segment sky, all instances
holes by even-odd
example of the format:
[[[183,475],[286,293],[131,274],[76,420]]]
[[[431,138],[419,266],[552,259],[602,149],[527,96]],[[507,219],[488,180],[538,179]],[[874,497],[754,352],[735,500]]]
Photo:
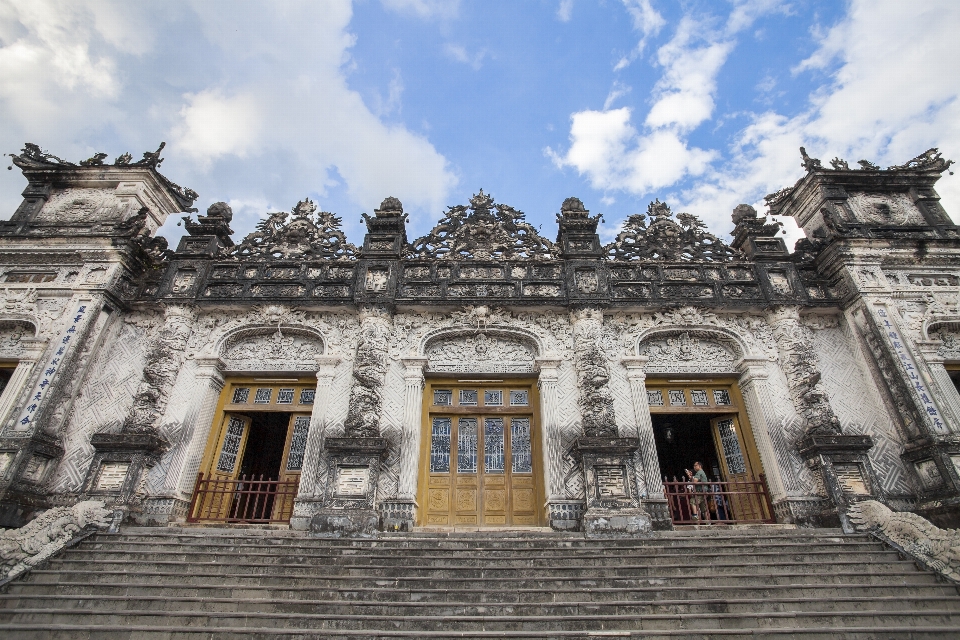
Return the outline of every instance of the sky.
[[[362,243],[361,212],[371,213],[387,195],[398,197],[410,215],[409,238],[425,235],[449,206],[464,204],[480,189],[524,212],[549,240],[556,237],[555,215],[565,197],[578,196],[592,213],[602,213],[601,238],[609,243],[627,216],[643,211],[654,198],[701,217],[713,232],[724,237],[732,230],[731,211],[739,203],[751,204],[764,214],[763,197],[801,178],[799,145],[816,157],[900,164],[933,147],[960,161],[960,74],[954,69],[960,5],[956,0],[709,0],[303,0],[246,2],[241,0],[0,0],[0,151],[17,154],[27,140],[74,163],[103,151],[110,159],[129,151],[136,157],[166,141],[162,174],[200,194],[199,209],[224,200],[233,208],[237,241],[271,211],[288,211],[306,196],[341,217],[350,242]],[[26,180],[15,170],[0,172],[0,219],[11,216]],[[960,222],[960,176],[945,175],[937,187],[947,212]],[[183,231],[173,215],[160,231],[174,244]],[[788,246],[802,233],[786,220]]]

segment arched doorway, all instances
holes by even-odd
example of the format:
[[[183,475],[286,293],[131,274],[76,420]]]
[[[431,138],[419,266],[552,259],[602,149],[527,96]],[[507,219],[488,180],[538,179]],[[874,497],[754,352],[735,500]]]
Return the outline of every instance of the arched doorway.
[[[462,527],[539,526],[544,523],[544,475],[540,431],[539,398],[534,371],[535,347],[523,338],[506,334],[480,332],[472,335],[455,335],[434,341],[426,348],[427,365],[423,404],[418,501],[418,523],[422,526]]]

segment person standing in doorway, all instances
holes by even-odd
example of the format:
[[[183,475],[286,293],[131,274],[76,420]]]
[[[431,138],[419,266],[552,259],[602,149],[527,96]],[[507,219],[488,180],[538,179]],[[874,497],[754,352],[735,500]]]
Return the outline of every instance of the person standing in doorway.
[[[689,481],[693,483],[694,491],[697,495],[694,496],[691,501],[691,512],[694,520],[700,519],[701,514],[708,514],[705,496],[701,495],[708,490],[708,478],[704,471],[700,462],[696,461],[693,466],[693,471],[685,469]]]

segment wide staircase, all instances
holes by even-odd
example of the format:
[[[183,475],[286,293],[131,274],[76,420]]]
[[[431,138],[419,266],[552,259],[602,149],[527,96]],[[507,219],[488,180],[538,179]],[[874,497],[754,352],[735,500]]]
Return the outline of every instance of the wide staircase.
[[[542,533],[392,534],[369,540],[320,540],[285,530],[169,529],[125,529],[118,534],[96,534],[0,592],[0,638],[187,638],[525,638],[664,637],[943,638],[960,637],[960,597],[956,589],[868,537],[826,530],[681,531],[635,540],[586,540],[575,535]]]

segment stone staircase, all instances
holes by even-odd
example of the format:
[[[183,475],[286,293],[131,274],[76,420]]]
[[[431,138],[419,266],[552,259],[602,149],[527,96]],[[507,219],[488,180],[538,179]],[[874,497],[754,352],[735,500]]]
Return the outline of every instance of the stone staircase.
[[[290,531],[219,529],[127,529],[117,534],[96,534],[0,592],[0,636],[8,638],[135,639],[320,638],[541,638],[658,637],[948,638],[960,636],[960,598],[956,589],[868,537],[829,530],[672,531],[641,540],[586,540],[576,535],[514,532],[389,534],[375,540],[320,540]]]

